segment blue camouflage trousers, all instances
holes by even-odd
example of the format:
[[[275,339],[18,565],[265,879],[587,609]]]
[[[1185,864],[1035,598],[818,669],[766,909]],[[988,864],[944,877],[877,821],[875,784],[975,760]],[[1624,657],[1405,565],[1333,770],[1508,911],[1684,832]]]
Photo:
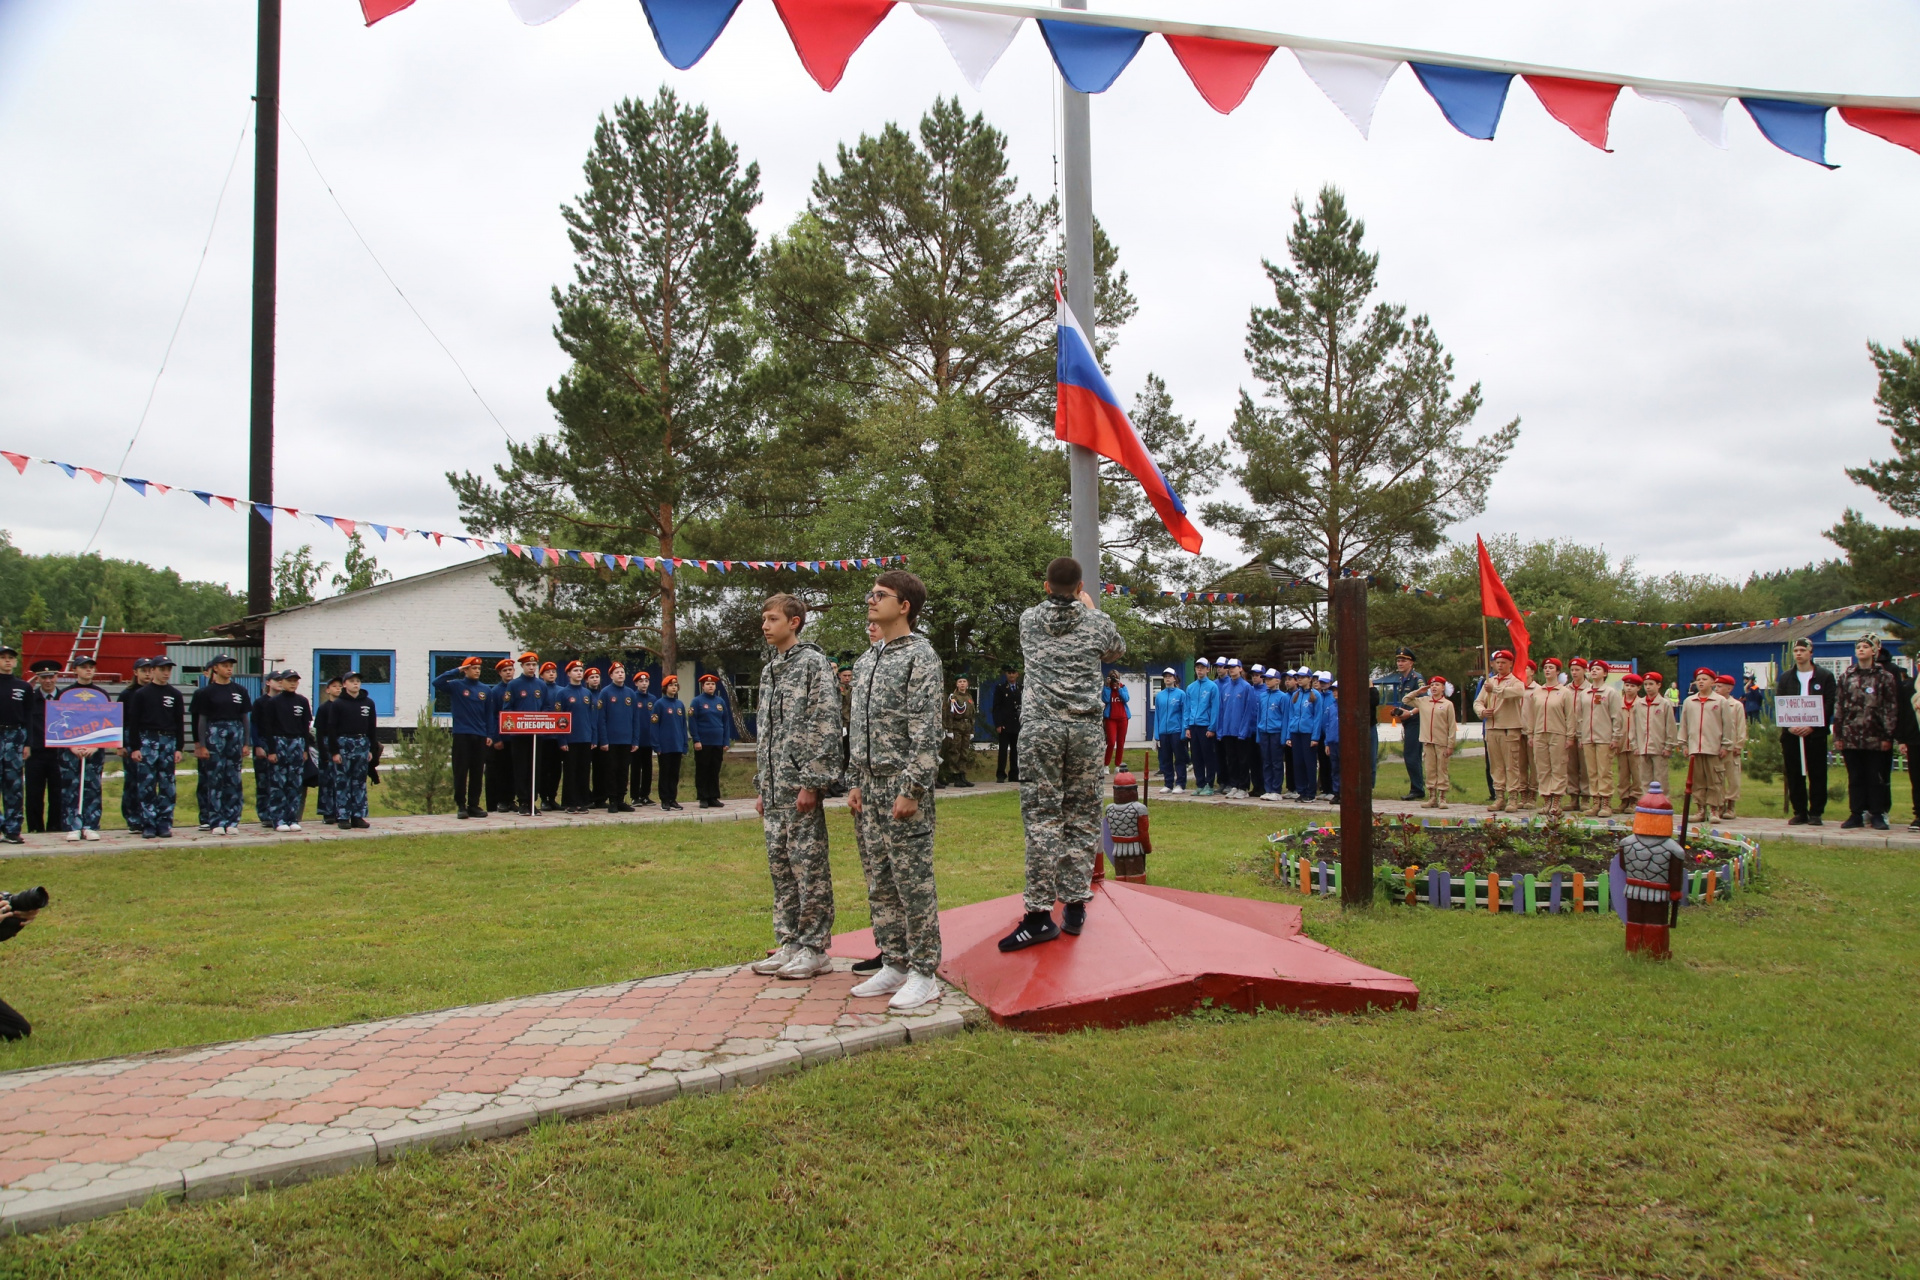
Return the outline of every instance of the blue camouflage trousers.
[[[129,831],[143,830],[143,817],[140,805],[139,766],[132,758],[131,751],[138,748],[138,742],[129,729],[128,734],[129,747],[121,752],[122,784],[120,802],[120,811],[123,823]]]
[[[208,721],[202,742],[209,755],[199,765],[203,802],[201,821],[215,827],[237,825],[241,818],[243,806],[242,765],[246,742],[246,726],[242,720]]]
[[[59,770],[63,803],[62,825],[68,831],[83,829],[98,831],[101,823],[104,752],[96,751],[84,757],[70,749],[60,749]],[[63,804],[67,797],[77,797],[77,809]],[[80,782],[84,776],[84,791]]]
[[[173,736],[143,733],[139,738],[140,761],[133,761],[135,801],[134,807],[139,829],[146,831],[170,830],[173,823],[176,801],[176,753],[178,745]]]
[[[278,762],[269,762],[270,794],[267,820],[277,824],[298,822],[304,804],[304,772],[306,760],[306,742],[304,737],[277,737],[271,740],[271,750]]]
[[[364,736],[348,736],[337,739],[340,764],[333,765],[329,756],[322,761],[323,779],[327,777],[326,770],[332,770],[332,815],[335,822],[368,818],[367,774],[371,758],[370,741]]]
[[[333,764],[331,757],[323,751],[319,756],[317,767],[318,783],[316,790],[316,811],[323,820],[335,820],[339,817],[337,799],[338,793],[337,776],[341,767]]]
[[[0,727],[0,811],[5,812],[0,827],[8,837],[21,834],[24,810],[24,788],[25,752],[27,745],[27,729],[19,726]]]

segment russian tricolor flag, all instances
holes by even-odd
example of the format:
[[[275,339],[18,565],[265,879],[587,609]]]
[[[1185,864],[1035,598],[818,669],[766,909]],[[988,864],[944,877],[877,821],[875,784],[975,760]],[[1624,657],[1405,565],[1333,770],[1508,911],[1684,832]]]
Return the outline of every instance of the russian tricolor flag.
[[[1090,341],[1065,302],[1056,283],[1057,317],[1057,371],[1056,438],[1088,449],[1125,467],[1142,485],[1149,500],[1170,533],[1183,549],[1198,554],[1203,538],[1187,517],[1186,509],[1143,446],[1097,363]]]

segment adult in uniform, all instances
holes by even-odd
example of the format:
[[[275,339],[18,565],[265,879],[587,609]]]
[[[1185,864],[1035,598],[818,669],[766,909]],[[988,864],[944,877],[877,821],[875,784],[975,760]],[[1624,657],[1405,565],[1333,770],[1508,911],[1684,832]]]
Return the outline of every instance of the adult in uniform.
[[[31,720],[25,771],[25,829],[29,834],[62,829],[60,778],[56,751],[45,748],[45,703],[53,698],[57,691],[57,678],[63,664],[53,659],[40,659],[32,665],[32,683],[39,698],[29,700]]]
[[[1576,722],[1585,774],[1592,804],[1590,816],[1607,817],[1612,815],[1613,749],[1623,727],[1621,694],[1606,683],[1611,668],[1605,660],[1594,659],[1587,666],[1587,686],[1578,694]]]
[[[1793,667],[1781,674],[1775,688],[1776,696],[1819,696],[1823,703],[1823,724],[1821,728],[1801,727],[1781,730],[1785,792],[1793,814],[1787,825],[1823,825],[1823,813],[1827,797],[1828,727],[1832,724],[1837,684],[1831,672],[1813,663],[1811,639],[1803,637],[1795,640],[1792,647]],[[1909,759],[1909,769],[1920,767],[1920,761]]]
[[[969,680],[960,676],[946,702],[943,715],[943,736],[941,756],[941,786],[973,787],[968,772],[973,752],[973,733],[977,718],[977,705],[969,692]]]
[[[1022,694],[1021,673],[1017,668],[1009,667],[1004,670],[1000,690],[996,693],[992,713],[992,720],[997,739],[996,768],[996,781],[1018,783],[1022,780],[1019,768],[1019,742]],[[850,698],[852,675],[851,670],[847,674],[847,686]]]
[[[98,840],[101,816],[105,753],[103,749],[91,748],[79,750],[62,749],[59,761],[63,812],[62,819],[69,841]],[[89,657],[82,657],[74,663],[77,680],[62,687],[56,698],[66,698],[74,689],[92,689],[105,696],[95,683],[96,661]]]
[[[1100,835],[1102,730],[1099,722],[1101,665],[1123,657],[1126,645],[1112,621],[1084,590],[1082,567],[1071,557],[1058,557],[1047,566],[1045,600],[1022,613],[1020,635],[1027,682],[1023,707],[1021,805],[1027,852],[1023,918],[1015,930],[997,944],[1008,952],[1082,931],[1091,894],[1091,876]],[[1066,903],[1063,922],[1056,924],[1051,914],[1055,901]]]
[[[135,794],[132,809],[138,824],[129,830],[139,830],[145,839],[171,838],[176,805],[176,768],[183,755],[186,723],[186,698],[171,683],[172,659],[162,656],[148,660],[149,681],[135,689],[127,704],[125,738],[131,745],[126,755],[133,774],[128,780]]]
[[[370,828],[367,786],[370,772],[376,767],[380,754],[377,732],[378,711],[362,687],[360,673],[351,670],[341,677],[342,692],[323,706],[316,723],[322,756],[333,765],[335,787],[332,817],[340,830]]]
[[[0,643],[0,838],[11,844],[23,844],[22,828],[25,818],[25,768],[34,753],[29,737],[35,705],[40,701],[40,694],[29,681],[21,680],[15,673],[18,655],[13,646]]]
[[[1855,643],[1856,664],[1842,673],[1837,683],[1833,738],[1842,753],[1848,773],[1849,817],[1841,826],[1854,830],[1870,823],[1877,830],[1889,829],[1886,815],[1891,803],[1890,766],[1893,744],[1898,734],[1898,707],[1903,692],[1896,670],[1878,662],[1878,644],[1870,638]]]
[[[721,808],[720,775],[726,749],[732,742],[731,706],[718,693],[719,681],[715,674],[707,673],[699,679],[700,691],[689,704],[687,718],[695,759],[695,783],[699,806],[703,808]]]
[[[1419,722],[1420,708],[1425,701],[1426,681],[1417,670],[1415,651],[1403,646],[1396,650],[1394,658],[1395,672],[1381,682],[1381,690],[1388,705],[1395,709],[1396,720],[1402,730],[1403,755],[1409,784],[1408,793],[1402,797],[1403,801],[1425,800],[1426,796],[1423,743]]]
[[[478,656],[467,656],[456,670],[445,672],[433,681],[433,690],[449,695],[451,707],[453,793],[457,818],[466,819],[485,816],[482,801],[483,778],[489,756],[488,741],[492,734],[487,723],[491,689],[482,680],[483,662]]]
[[[1517,758],[1526,697],[1525,684],[1513,674],[1515,659],[1511,651],[1502,648],[1492,655],[1494,672],[1482,685],[1474,704],[1476,713],[1486,725],[1487,749],[1494,794],[1488,807],[1489,812],[1506,811],[1524,790],[1524,775]]]
[[[202,795],[201,824],[213,834],[236,835],[243,810],[243,766],[249,740],[249,723],[253,701],[247,689],[232,679],[236,661],[231,654],[217,654],[207,667],[209,678],[188,700],[188,714],[192,724]]]

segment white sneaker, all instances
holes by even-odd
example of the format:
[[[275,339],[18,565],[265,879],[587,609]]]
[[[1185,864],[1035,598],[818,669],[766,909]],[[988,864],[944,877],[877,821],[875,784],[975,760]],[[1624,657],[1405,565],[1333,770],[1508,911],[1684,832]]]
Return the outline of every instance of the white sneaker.
[[[1258,798],[1263,801],[1273,801],[1278,798],[1274,793],[1268,792],[1263,794]]]
[[[1169,795],[1174,793],[1174,787],[1163,785],[1159,792],[1164,795]]]
[[[752,963],[749,967],[752,972],[765,975],[775,974],[794,958],[797,947],[790,943],[781,945],[776,951],[759,961]]]
[[[909,980],[911,976],[910,972],[885,965],[872,976],[852,989],[851,995],[862,998],[887,995],[901,989]]]
[[[941,986],[937,979],[916,973],[911,974],[889,1002],[889,1009],[897,1011],[911,1010],[938,998],[941,993]]]
[[[83,829],[82,836],[84,840],[91,841],[97,841],[101,840],[101,833],[96,829]]]
[[[831,962],[825,954],[808,947],[797,947],[792,958],[776,973],[779,978],[789,980],[801,980],[808,979],[830,970]]]
[[[239,834],[239,828],[237,824],[227,824],[224,828],[224,835],[234,836]]]
[[[82,836],[79,830],[71,830],[66,833],[66,840],[70,842],[77,842],[81,840]]]
[[[1182,786],[1176,786],[1173,790],[1173,794],[1186,794],[1186,788]]]
[[[278,832],[288,832],[294,829],[292,825],[286,822],[279,822],[274,829]]]

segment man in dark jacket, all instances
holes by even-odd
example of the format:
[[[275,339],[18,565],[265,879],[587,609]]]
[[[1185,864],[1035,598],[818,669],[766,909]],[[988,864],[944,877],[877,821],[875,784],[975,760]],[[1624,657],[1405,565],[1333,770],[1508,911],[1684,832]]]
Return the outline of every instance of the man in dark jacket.
[[[335,767],[335,821],[340,830],[369,828],[367,786],[370,773],[379,758],[377,731],[378,712],[369,696],[363,691],[360,674],[353,670],[342,675],[342,692],[323,706],[315,726],[322,752]]]
[[[537,653],[528,651],[520,655],[520,675],[507,682],[497,710],[516,713],[552,710],[547,684],[540,678],[540,660]],[[523,816],[534,816],[539,780],[534,769],[535,735],[523,733],[507,734],[508,749],[512,755],[514,806]]]
[[[445,673],[433,681],[434,691],[448,694],[451,702],[453,791],[457,818],[464,819],[486,816],[482,801],[482,782],[488,756],[490,689],[481,679],[483,664],[478,656],[468,656],[457,670]]]
[[[1009,665],[995,684],[991,718],[997,741],[996,782],[1020,782],[1018,744],[1021,720],[1021,698],[1020,671]]]
[[[1803,636],[1792,644],[1793,665],[1777,678],[1775,696],[1819,696],[1823,703],[1823,727],[1799,727],[1781,730],[1785,790],[1792,816],[1787,825],[1822,825],[1827,793],[1829,733],[1833,714],[1837,683],[1829,671],[1812,663],[1812,642]]]

